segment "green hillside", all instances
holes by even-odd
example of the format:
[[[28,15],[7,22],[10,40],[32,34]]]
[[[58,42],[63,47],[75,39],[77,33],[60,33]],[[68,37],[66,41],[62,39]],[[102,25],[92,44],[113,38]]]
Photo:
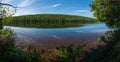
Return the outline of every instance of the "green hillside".
[[[51,20],[49,21],[53,20],[51,21],[55,20],[60,21],[58,20],[63,21],[75,21],[73,22],[81,21],[85,21],[83,22],[88,21],[92,21],[96,19],[80,16],[73,15],[69,15],[55,14],[37,14],[35,15],[27,15],[14,17],[13,21],[14,20],[18,20],[16,21],[22,20],[23,22],[25,20],[34,21],[32,20],[37,21],[46,21]],[[20,19],[18,19],[18,18],[19,18]]]
[[[19,16],[13,17],[12,21],[11,21],[6,25],[13,26],[26,27],[30,27],[43,28],[47,28],[56,27],[54,28],[61,27],[69,27],[76,26],[87,23],[92,23],[96,22],[96,19],[92,18],[85,17],[72,15],[68,15],[56,14],[37,14],[33,15],[29,15]]]

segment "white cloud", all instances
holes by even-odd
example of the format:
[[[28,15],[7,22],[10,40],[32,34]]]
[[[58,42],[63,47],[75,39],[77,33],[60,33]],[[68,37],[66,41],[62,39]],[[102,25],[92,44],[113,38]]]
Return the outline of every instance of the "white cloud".
[[[89,11],[91,10],[81,9],[83,10],[75,10],[67,13],[67,14],[78,15],[88,17],[93,17],[93,12]]]
[[[16,16],[23,15],[32,14],[37,13],[35,11],[36,9],[34,7],[34,10],[31,6],[31,8],[23,8],[26,7],[32,4],[35,0],[22,0],[18,1],[10,0],[0,0],[0,2],[5,3],[9,3],[7,4],[11,3],[9,4],[15,4],[12,2],[16,2],[16,4],[16,6],[20,7],[22,8],[17,8],[17,12],[12,16]],[[14,8],[9,8],[12,10]],[[19,4],[17,4],[17,3],[21,3]]]
[[[83,12],[90,12],[90,10],[75,10],[74,12],[78,13]]]
[[[31,14],[35,14],[35,9],[26,9],[28,10],[24,9],[19,9],[17,12],[17,14],[16,12],[14,16],[25,15]]]
[[[8,3],[12,0],[0,0],[1,1],[4,3]]]
[[[60,3],[56,4],[55,4],[50,7],[57,7],[63,5]]]
[[[17,12],[14,16],[24,15],[33,14],[37,13],[35,11],[38,9],[36,8],[37,9],[33,8],[35,9],[31,8],[20,8],[20,10],[19,8]],[[42,10],[54,8],[58,7],[59,6],[63,4],[60,3],[55,4],[46,6],[40,7],[40,10]],[[30,5],[31,3],[32,2],[28,3],[28,1],[29,0],[25,1],[18,6],[20,7],[24,7]],[[25,4],[26,3],[28,4]],[[26,5],[23,5],[24,4]],[[22,5],[23,6],[21,6],[21,5]]]
[[[41,7],[40,9],[43,10],[44,9],[48,9],[55,8],[62,5],[61,3],[57,3],[57,4],[50,5]]]
[[[23,2],[18,5],[18,7],[25,7],[33,3],[35,1],[33,0],[24,0]]]
[[[16,12],[14,16],[24,15],[33,14],[34,14],[36,9],[34,8],[35,9],[31,8],[23,8],[29,6],[30,5],[35,1],[31,0],[24,0],[23,2],[18,5],[18,7],[22,7],[17,9],[17,14]]]

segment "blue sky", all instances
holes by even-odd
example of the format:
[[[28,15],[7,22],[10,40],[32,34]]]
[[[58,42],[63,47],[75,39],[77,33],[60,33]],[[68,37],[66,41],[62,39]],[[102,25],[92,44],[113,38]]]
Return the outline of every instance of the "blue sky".
[[[90,9],[89,4],[94,0],[4,0],[1,2],[8,3],[9,3],[15,6],[21,7],[17,9],[17,13],[13,16],[25,15],[34,14],[64,14],[77,15],[89,17],[93,17],[93,13],[89,11],[91,10]]]

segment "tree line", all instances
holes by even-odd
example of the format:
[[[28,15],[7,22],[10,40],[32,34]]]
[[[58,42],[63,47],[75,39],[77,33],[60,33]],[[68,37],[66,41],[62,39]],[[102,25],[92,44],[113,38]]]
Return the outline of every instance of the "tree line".
[[[68,15],[53,14],[38,14],[36,15],[31,15],[21,16],[17,16],[12,18],[12,22],[11,20],[7,25],[12,26],[10,25],[15,26],[21,26],[30,27],[28,26],[35,27],[42,27],[40,26],[45,27],[56,27],[54,26],[59,27],[63,27],[67,26],[65,27],[73,26],[77,26],[81,24],[90,23],[98,22],[95,20],[97,19],[85,17],[80,16]]]

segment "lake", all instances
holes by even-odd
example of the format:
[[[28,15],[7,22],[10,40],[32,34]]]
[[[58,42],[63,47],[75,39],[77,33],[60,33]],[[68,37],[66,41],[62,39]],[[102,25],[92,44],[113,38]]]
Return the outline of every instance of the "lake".
[[[5,26],[3,27],[8,27],[12,29],[16,32],[16,40],[22,43],[23,45],[24,43],[24,46],[29,44],[33,44],[39,47],[46,48],[53,48],[57,46],[71,44],[77,45],[82,44],[86,44],[86,47],[90,48],[94,46],[95,45],[93,45],[97,38],[98,38],[104,34],[104,32],[108,30],[108,28],[105,24],[101,23],[93,23],[91,24],[85,24],[81,26],[82,25],[78,26],[61,28],[31,28],[21,27]]]

